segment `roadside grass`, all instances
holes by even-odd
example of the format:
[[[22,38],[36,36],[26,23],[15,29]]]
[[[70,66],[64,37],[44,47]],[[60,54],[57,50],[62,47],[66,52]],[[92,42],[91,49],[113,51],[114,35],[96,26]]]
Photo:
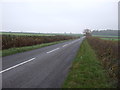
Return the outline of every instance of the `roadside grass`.
[[[52,45],[60,43],[67,41],[70,41],[68,40],[63,40],[65,41],[60,41],[48,43],[39,44],[39,45],[28,46],[16,48],[12,48],[3,50],[0,50],[0,56],[2,56],[2,57],[14,54],[22,52],[29,51],[35,49],[42,48],[43,47]]]
[[[63,86],[63,88],[111,88],[113,87],[111,83],[109,81],[110,79],[108,75],[105,70],[106,69],[103,69],[102,65],[98,59],[95,53],[88,43],[87,40],[84,40],[80,47],[80,48],[76,57],[71,68],[70,67],[70,72],[68,74],[67,78],[64,83]]]

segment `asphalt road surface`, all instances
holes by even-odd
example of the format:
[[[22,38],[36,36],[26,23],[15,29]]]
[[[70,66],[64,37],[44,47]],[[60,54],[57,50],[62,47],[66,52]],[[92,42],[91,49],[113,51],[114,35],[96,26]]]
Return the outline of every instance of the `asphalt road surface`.
[[[72,62],[74,59],[81,43],[84,38],[85,37],[81,37],[81,38],[74,40],[68,41],[63,43],[55,44],[57,45],[48,46],[43,48],[37,49],[30,51],[25,52],[3,57],[2,62],[2,71],[0,71],[0,74],[2,74],[2,87],[5,88],[60,88],[62,85],[66,77],[70,67],[72,64]]]

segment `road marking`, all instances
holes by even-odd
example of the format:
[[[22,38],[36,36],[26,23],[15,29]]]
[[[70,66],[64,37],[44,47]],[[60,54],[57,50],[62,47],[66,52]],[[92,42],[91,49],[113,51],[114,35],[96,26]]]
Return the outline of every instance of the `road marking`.
[[[55,51],[61,48],[57,48],[55,49],[54,49],[50,51],[49,51],[45,53],[50,53]]]
[[[73,41],[69,43],[62,46],[63,47],[67,46],[76,42],[80,40],[80,39]]]
[[[4,70],[0,71],[0,74],[12,69],[13,69],[26,63],[33,61],[33,60],[37,58],[33,58],[31,59],[30,59],[26,61],[16,65],[11,67]],[[76,40],[70,43],[63,45],[64,48],[66,46],[72,44],[80,40],[79,38],[78,40]],[[48,52],[45,53],[50,53],[55,51],[61,48],[57,48],[52,50]],[[84,38],[83,36],[82,38]]]
[[[31,58],[33,59],[30,59],[26,61],[16,65],[11,67],[4,70],[0,71],[0,74],[7,71],[15,68],[19,66],[29,62],[34,60],[36,58]]]
[[[68,45],[70,44],[66,44],[64,45],[62,46],[64,47]]]

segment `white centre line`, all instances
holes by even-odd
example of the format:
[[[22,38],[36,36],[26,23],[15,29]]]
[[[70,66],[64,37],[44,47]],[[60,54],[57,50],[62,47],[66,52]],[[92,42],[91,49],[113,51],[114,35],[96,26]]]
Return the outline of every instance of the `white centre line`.
[[[55,49],[54,49],[50,51],[49,51],[45,53],[50,53],[55,51],[61,48],[57,48]]]
[[[11,67],[4,70],[0,71],[0,74],[7,71],[17,67],[24,64],[34,60],[36,58],[31,58],[33,59],[30,59],[26,61],[16,65]]]
[[[64,45],[62,46],[64,47],[68,45],[70,44],[66,44]]]
[[[62,46],[63,47],[67,46],[76,42],[80,40],[80,39],[73,41],[69,43]]]
[[[0,74],[12,69],[13,69],[26,63],[33,61],[33,60],[37,58],[33,58],[31,59],[30,59],[26,61],[16,65],[11,67],[4,70],[0,71]],[[68,44],[63,45],[64,48],[66,46],[72,44],[80,40],[80,39],[77,40],[72,42]],[[54,49],[50,51],[49,51],[45,53],[50,53],[55,51],[61,48],[57,48],[55,49]]]

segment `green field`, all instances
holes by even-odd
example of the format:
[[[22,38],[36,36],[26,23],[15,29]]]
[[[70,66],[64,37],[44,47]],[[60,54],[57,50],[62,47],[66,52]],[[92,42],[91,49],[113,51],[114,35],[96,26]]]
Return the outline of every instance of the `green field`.
[[[100,37],[116,37],[114,38],[120,37],[120,36],[116,36],[104,35],[93,35],[91,36]]]
[[[116,41],[120,40],[120,36],[114,36],[102,35],[91,35],[94,37],[98,37],[104,40],[109,40]]]
[[[1,32],[0,35],[19,35],[32,36],[56,36],[53,34],[48,34],[44,33],[46,34],[42,33],[25,33],[19,32],[21,33],[13,32]]]
[[[76,57],[71,68],[69,73],[68,74],[67,78],[64,83],[63,86],[63,88],[111,88],[113,87],[109,81],[109,77],[105,70],[103,69],[102,65],[98,59],[95,53],[88,43],[87,40],[85,40],[80,47],[80,48]]]
[[[18,32],[0,32],[0,35],[19,35],[32,36],[51,36],[62,35],[75,36],[82,36],[82,34],[74,34],[70,33],[72,34],[66,33],[67,34],[63,33],[32,33]]]
[[[100,38],[104,40],[109,40],[116,41],[120,40],[119,38]]]

